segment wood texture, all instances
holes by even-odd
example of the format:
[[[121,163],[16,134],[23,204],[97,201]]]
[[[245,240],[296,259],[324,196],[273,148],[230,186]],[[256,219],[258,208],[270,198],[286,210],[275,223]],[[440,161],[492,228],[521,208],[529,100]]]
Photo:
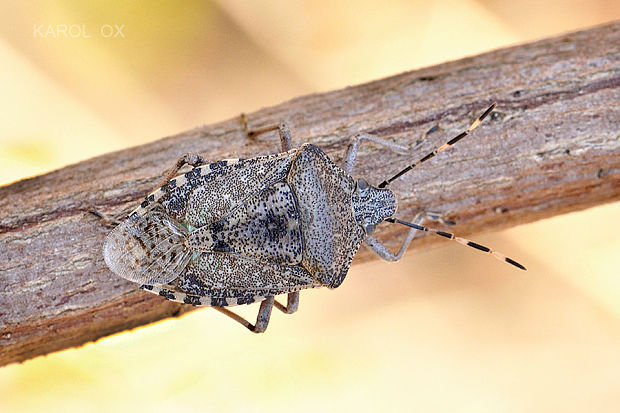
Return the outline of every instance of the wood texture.
[[[442,212],[457,223],[452,231],[465,235],[478,231],[496,230],[620,199],[620,22],[609,25],[455,61],[332,92],[301,97],[248,115],[250,126],[255,129],[284,120],[292,130],[294,143],[312,142],[325,150],[335,162],[340,162],[349,136],[361,131],[392,138],[400,144],[411,143],[416,155],[409,159],[369,145],[362,148],[356,174],[375,184],[462,130],[493,101],[499,103],[496,112],[475,133],[392,185],[400,200],[399,218],[411,218],[420,207]],[[86,211],[92,207],[109,215],[130,209],[161,180],[161,175],[182,153],[197,152],[212,160],[233,157],[247,157],[274,152],[278,142],[274,134],[247,139],[238,118],[216,124],[202,127],[138,147],[115,152],[0,188],[0,364],[15,362],[98,339],[103,336],[192,310],[136,289],[136,285],[112,275],[103,262],[101,248],[108,229]],[[376,234],[394,248],[406,230],[385,224]],[[355,262],[376,259],[362,246]],[[423,139],[422,134],[437,123],[441,128]],[[412,246],[428,245],[428,237]]]

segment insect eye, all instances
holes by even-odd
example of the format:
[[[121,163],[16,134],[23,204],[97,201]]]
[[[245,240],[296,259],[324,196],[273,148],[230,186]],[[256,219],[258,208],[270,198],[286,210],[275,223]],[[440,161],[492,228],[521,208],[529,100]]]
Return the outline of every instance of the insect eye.
[[[360,190],[364,190],[368,188],[369,184],[368,183],[365,179],[362,178],[358,180],[357,185]]]
[[[374,231],[376,227],[374,226],[376,225],[369,224],[367,225],[366,225],[364,229],[366,234],[369,235],[371,235]]]

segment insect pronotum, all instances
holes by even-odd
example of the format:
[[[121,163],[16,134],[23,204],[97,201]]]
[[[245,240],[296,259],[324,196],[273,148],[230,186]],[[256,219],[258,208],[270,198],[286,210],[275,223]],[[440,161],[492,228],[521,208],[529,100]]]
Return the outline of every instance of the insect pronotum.
[[[429,232],[476,249],[524,270],[521,264],[487,247],[466,239],[422,225],[425,218],[438,216],[430,213],[419,213],[411,223],[394,217],[397,205],[395,194],[388,188],[390,183],[465,137],[494,109],[494,103],[463,132],[375,187],[363,179],[355,180],[351,175],[359,145],[365,140],[398,152],[409,152],[409,148],[365,133],[357,134],[351,139],[342,168],[337,166],[316,146],[309,144],[293,149],[289,130],[284,124],[258,131],[249,131],[243,114],[242,119],[246,135],[251,136],[271,130],[279,131],[282,153],[248,159],[229,159],[207,164],[201,156],[188,154],[180,158],[166,175],[162,185],[146,197],[142,204],[108,235],[102,252],[107,265],[117,275],[140,284],[141,288],[169,299],[193,305],[211,306],[255,332],[265,332],[273,306],[289,314],[297,311],[300,289],[321,287],[337,288],[345,278],[352,260],[362,242],[386,261],[398,261],[418,231]],[[371,234],[381,222],[397,223],[411,228],[398,253],[393,253]],[[255,324],[250,323],[225,307],[261,301]],[[286,307],[273,299],[279,294],[288,294]],[[194,169],[177,176],[180,169],[188,163]]]

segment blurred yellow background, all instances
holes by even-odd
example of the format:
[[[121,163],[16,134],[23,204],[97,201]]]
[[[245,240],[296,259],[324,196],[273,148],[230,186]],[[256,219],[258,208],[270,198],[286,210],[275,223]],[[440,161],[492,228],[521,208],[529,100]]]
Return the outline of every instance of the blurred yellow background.
[[[474,238],[524,262],[530,271],[524,274],[476,252],[448,243],[440,249],[411,253],[398,264],[373,263],[355,266],[340,289],[302,292],[300,312],[289,317],[275,311],[267,333],[256,337],[218,313],[208,309],[100,340],[99,342],[0,369],[0,412],[47,411],[383,411],[567,412],[620,411],[620,208],[618,203]],[[283,101],[298,95],[338,88],[492,49],[574,30],[620,18],[620,4],[617,0],[567,1],[452,0],[379,2],[366,0],[294,2],[278,0],[255,2],[240,0],[190,1],[3,1],[0,5],[0,183],[4,184],[103,153],[146,142]],[[254,317],[257,306],[239,309],[245,316]]]

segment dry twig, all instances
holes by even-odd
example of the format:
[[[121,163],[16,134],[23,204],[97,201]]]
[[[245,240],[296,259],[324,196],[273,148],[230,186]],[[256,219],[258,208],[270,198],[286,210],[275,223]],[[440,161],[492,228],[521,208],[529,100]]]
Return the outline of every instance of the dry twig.
[[[361,131],[393,138],[400,143],[413,142],[420,155],[461,130],[494,100],[499,104],[495,114],[472,135],[392,186],[400,197],[399,217],[410,218],[420,206],[440,211],[458,224],[453,230],[463,235],[482,230],[496,230],[620,199],[620,22],[580,32],[509,48],[328,93],[306,96],[247,115],[253,129],[285,120],[293,131],[294,143],[311,142],[324,149],[336,162],[340,161],[349,136]],[[278,147],[275,135],[263,135],[254,140],[247,139],[237,118],[217,124],[202,127],[151,143],[109,154],[0,188],[0,346],[0,364],[21,361],[53,351],[79,345],[119,331],[180,314],[191,309],[136,289],[136,285],[112,275],[103,262],[101,248],[107,229],[86,211],[93,207],[104,213],[117,213],[134,205],[160,181],[161,174],[181,153],[197,152],[212,160],[269,153]],[[376,183],[405,164],[409,159],[369,146],[362,150],[356,174]],[[396,243],[405,229],[387,225],[376,236]],[[440,130],[419,141],[421,134],[439,122]],[[363,247],[356,262],[372,258]],[[428,238],[413,246],[427,244]]]

